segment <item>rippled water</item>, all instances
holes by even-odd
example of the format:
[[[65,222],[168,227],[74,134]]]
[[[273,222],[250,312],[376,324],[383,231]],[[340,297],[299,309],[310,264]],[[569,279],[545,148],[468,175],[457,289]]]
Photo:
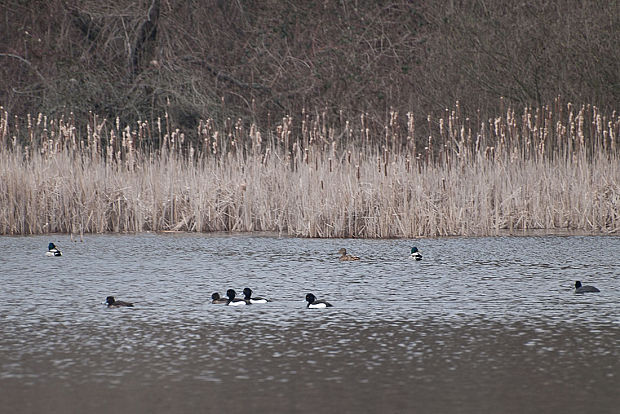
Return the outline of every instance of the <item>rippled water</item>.
[[[404,240],[316,240],[238,235],[144,234],[87,236],[83,242],[72,243],[67,236],[0,238],[0,277],[2,296],[0,307],[0,397],[3,412],[108,412],[112,409],[139,412],[241,412],[263,410],[286,413],[335,412],[583,413],[616,413],[620,404],[620,237],[513,237]],[[209,303],[211,292],[234,288],[239,292],[248,285],[256,296],[272,297],[273,303],[233,308]],[[331,309],[306,309],[304,298],[309,291],[335,305]],[[100,303],[109,295],[135,303],[134,309],[108,309]],[[600,294],[574,295],[574,280],[598,286]],[[358,262],[338,262],[337,251],[341,246],[363,259]],[[49,241],[55,242],[65,255],[57,259],[43,256]],[[407,259],[408,251],[415,242],[425,257],[420,263]]]

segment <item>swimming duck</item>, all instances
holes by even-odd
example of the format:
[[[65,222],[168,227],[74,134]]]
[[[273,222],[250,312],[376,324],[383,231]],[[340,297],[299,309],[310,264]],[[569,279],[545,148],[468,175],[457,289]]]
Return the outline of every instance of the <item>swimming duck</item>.
[[[411,248],[411,252],[410,257],[418,261],[422,259],[422,256],[417,247],[415,247],[415,246]]]
[[[317,299],[312,293],[308,293],[306,296],[306,300],[308,303],[307,307],[310,308],[321,308],[332,307],[333,305],[328,302],[324,300],[317,300]]]
[[[593,286],[587,285],[582,285],[580,281],[576,281],[575,284],[575,293],[597,292],[600,292],[600,290]]]
[[[62,253],[56,247],[54,243],[49,243],[48,246],[48,251],[44,254],[47,256],[51,256],[49,257],[56,256],[62,256]]]
[[[131,307],[134,307],[133,303],[118,301],[112,296],[108,296],[106,299],[105,303],[106,303],[108,308]]]
[[[227,304],[228,300],[228,299],[220,297],[220,295],[218,292],[214,292],[211,296],[213,305],[214,304]]]
[[[346,253],[346,249],[345,248],[341,248],[338,252],[341,255],[339,259],[341,261],[351,261],[360,260],[360,258],[359,257],[350,255]]]
[[[251,296],[253,291],[249,288],[245,287],[243,291],[244,296],[244,300],[252,304],[260,303],[264,303],[271,302],[271,300],[269,299],[264,298],[260,297],[256,297],[252,298]]]
[[[228,289],[226,293],[228,299],[226,303],[226,305],[231,306],[235,306],[251,304],[246,301],[246,300],[238,298],[235,298],[236,294],[235,290],[231,289]]]

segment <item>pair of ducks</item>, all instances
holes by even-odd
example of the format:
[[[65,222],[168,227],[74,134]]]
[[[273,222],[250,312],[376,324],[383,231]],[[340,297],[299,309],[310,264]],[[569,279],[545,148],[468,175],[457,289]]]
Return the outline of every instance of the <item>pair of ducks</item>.
[[[249,288],[244,288],[243,293],[245,298],[236,298],[236,291],[233,289],[228,289],[226,293],[227,298],[222,298],[218,292],[213,293],[211,297],[213,304],[224,304],[230,306],[234,306],[254,304],[271,302],[272,300],[260,297],[251,297],[253,291]]]
[[[360,258],[359,257],[348,254],[345,248],[341,248],[338,253],[341,255],[339,259],[341,261],[353,261],[360,260]],[[413,246],[411,249],[410,257],[415,260],[418,261],[422,259],[422,256],[417,247]]]

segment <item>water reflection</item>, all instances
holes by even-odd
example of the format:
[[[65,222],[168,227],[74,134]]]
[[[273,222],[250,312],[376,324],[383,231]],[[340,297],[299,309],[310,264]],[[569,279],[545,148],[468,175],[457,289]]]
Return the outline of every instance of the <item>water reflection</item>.
[[[329,411],[360,412],[456,411],[461,412],[611,412],[618,406],[620,317],[617,311],[620,268],[616,261],[620,237],[538,237],[417,240],[425,259],[419,262],[407,259],[411,243],[406,241],[281,239],[269,237],[144,234],[133,236],[91,236],[82,243],[71,243],[61,236],[53,240],[64,252],[63,258],[43,258],[42,251],[49,237],[0,238],[3,250],[17,253],[0,259],[4,300],[0,304],[0,393],[7,408],[38,412],[70,405],[77,411],[104,412],[107,397],[124,403],[126,410],[161,411],[162,406],[189,412],[228,403],[227,411],[244,412],[246,400],[277,412],[309,412],[326,405]],[[248,285],[257,295],[273,298],[273,303],[232,308],[210,304],[210,293],[233,287],[239,292]],[[309,291],[335,304],[333,309],[306,309],[304,297]],[[602,292],[595,295],[573,295],[574,280],[595,282]],[[100,304],[107,295],[136,303],[132,309],[108,309]],[[343,245],[362,261],[338,263],[337,249]],[[51,406],[48,398],[28,398],[32,395],[53,395]],[[572,263],[575,257],[584,257],[580,264]]]

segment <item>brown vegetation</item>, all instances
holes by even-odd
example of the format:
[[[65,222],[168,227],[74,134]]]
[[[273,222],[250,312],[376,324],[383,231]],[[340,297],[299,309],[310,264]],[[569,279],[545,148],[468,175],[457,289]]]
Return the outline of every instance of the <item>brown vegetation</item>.
[[[618,103],[620,99],[620,11],[616,2],[594,0],[557,2],[538,0],[523,2],[472,0],[433,2],[344,0],[336,2],[228,1],[172,2],[168,0],[118,1],[82,0],[6,0],[0,6],[0,234],[68,233],[161,230],[208,231],[271,231],[308,237],[410,237],[424,235],[478,235],[537,228],[617,233],[619,228]]]
[[[0,121],[0,234],[70,233],[180,230],[185,231],[272,231],[290,235],[312,237],[399,237],[496,234],[502,230],[565,229],[616,234],[620,229],[620,203],[619,114],[605,115],[594,107],[555,104],[554,108],[527,109],[519,114],[508,108],[503,115],[477,123],[461,117],[458,106],[436,121],[423,147],[416,144],[413,119],[409,116],[406,129],[398,128],[397,113],[390,114],[381,137],[369,137],[364,117],[330,124],[324,114],[306,114],[302,119],[287,117],[271,128],[226,121],[220,129],[213,120],[202,121],[197,131],[198,145],[189,141],[164,118],[153,125],[144,121],[135,128],[91,116],[86,137],[78,135],[73,118],[28,117],[15,119],[3,110]]]
[[[75,113],[76,128],[84,129],[90,111],[111,119],[120,116],[122,124],[134,125],[140,119],[152,123],[165,113],[193,140],[200,119],[241,119],[247,128],[252,122],[270,128],[282,117],[319,109],[331,123],[364,115],[372,136],[379,136],[388,112],[413,113],[418,120],[430,113],[435,120],[458,100],[463,116],[483,120],[505,111],[496,107],[500,97],[517,110],[549,104],[559,95],[567,102],[596,104],[603,112],[611,113],[620,101],[620,17],[619,2],[598,0],[552,2],[541,0],[523,2],[472,0],[432,2],[351,0],[319,2],[286,2],[278,0],[200,1],[173,2],[168,0],[116,1],[86,0],[7,0],[0,3],[0,104],[12,114],[44,113],[54,117]],[[420,140],[427,136],[426,123],[419,123]],[[400,127],[406,127],[406,117],[400,117]]]

